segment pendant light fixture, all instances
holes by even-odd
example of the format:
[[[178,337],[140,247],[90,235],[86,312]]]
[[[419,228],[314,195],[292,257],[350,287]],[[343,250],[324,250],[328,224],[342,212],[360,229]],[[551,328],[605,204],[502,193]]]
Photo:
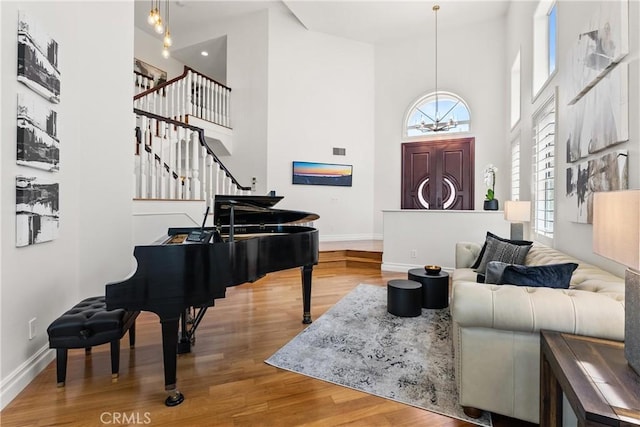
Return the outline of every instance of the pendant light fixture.
[[[455,106],[455,105],[442,116],[440,116],[439,111],[438,74],[438,38],[437,13],[440,8],[440,5],[434,5],[432,9],[435,14],[435,69],[435,117],[431,117],[426,114],[424,115],[433,121],[428,123],[423,120],[415,127],[422,132],[441,132],[448,131],[456,127],[458,123],[452,116],[447,120],[443,120],[443,118],[448,116]]]

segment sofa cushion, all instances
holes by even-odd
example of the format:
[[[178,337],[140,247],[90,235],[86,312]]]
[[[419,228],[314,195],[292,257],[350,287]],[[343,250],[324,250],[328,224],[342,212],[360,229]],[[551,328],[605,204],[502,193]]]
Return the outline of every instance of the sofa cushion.
[[[572,274],[579,265],[575,263],[564,263],[560,264],[553,264],[537,266],[511,265],[505,266],[502,275],[497,283],[502,284],[510,284],[522,286],[544,287],[568,289],[571,281]]]
[[[503,238],[492,233],[487,230],[486,239],[479,253],[477,258],[470,268],[474,269],[478,269],[483,258],[487,245],[487,239],[490,237],[501,241],[510,243],[516,245],[521,245],[523,246],[532,245],[532,241],[519,240],[515,240]]]
[[[478,274],[485,274],[487,264],[491,261],[499,261],[514,264],[524,264],[526,256],[531,247],[532,241],[525,245],[512,243],[504,240],[496,238],[488,234],[486,240],[486,247],[480,263],[476,271]]]

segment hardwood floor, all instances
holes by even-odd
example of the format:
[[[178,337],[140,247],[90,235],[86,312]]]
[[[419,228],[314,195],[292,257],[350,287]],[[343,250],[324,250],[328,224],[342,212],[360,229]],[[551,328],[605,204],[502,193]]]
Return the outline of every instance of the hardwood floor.
[[[102,425],[203,426],[330,426],[341,425],[364,426],[471,426],[468,423],[272,367],[262,362],[303,329],[302,318],[300,274],[298,269],[271,274],[254,283],[228,289],[226,299],[216,300],[216,306],[209,309],[197,332],[197,341],[190,354],[180,355],[178,362],[178,385],[186,399],[181,405],[171,408],[164,406],[162,351],[160,345],[160,325],[155,314],[143,313],[138,317],[136,349],[129,350],[126,337],[122,342],[120,376],[116,383],[111,380],[108,345],[95,347],[91,356],[86,358],[83,350],[71,350],[69,354],[66,387],[56,388],[55,362],[51,363],[23,392],[0,413],[1,426],[98,426]],[[314,270],[312,300],[312,318],[317,318],[361,282],[384,286],[392,278],[407,278],[405,273],[384,273],[372,268],[326,267]],[[494,417],[494,424],[498,427],[533,425],[502,417]]]

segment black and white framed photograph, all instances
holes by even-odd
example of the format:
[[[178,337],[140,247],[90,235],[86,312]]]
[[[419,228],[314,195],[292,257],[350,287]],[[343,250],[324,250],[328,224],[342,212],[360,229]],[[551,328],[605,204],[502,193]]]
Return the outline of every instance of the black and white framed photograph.
[[[167,81],[167,72],[147,63],[136,58],[134,58],[134,73],[145,77],[151,81],[150,87],[154,87]]]
[[[26,15],[24,11],[19,11],[18,40],[17,79],[35,92],[52,102],[60,103],[60,72],[58,66],[58,43],[46,33],[41,25]]]
[[[59,236],[59,183],[47,182],[35,177],[16,176],[16,247],[22,247],[54,240]]]
[[[55,172],[59,171],[60,141],[58,137],[58,115],[52,104],[30,93],[19,93],[17,105],[17,164],[21,165]]]

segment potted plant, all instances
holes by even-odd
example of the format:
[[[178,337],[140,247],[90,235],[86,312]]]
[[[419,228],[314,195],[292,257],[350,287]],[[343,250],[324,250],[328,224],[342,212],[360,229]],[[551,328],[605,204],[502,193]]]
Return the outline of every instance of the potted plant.
[[[499,170],[494,165],[490,164],[484,169],[484,181],[487,188],[487,192],[485,196],[484,205],[484,210],[498,210],[499,206],[498,200],[495,197],[495,186],[496,172]]]

